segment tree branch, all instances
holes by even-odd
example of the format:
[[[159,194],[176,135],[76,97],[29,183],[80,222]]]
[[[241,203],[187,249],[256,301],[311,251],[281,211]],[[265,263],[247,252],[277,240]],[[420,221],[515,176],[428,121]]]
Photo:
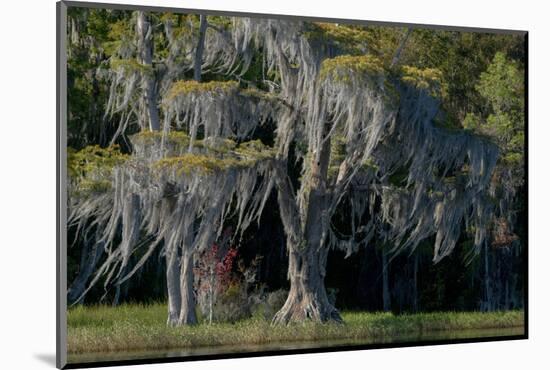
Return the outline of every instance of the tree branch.
[[[403,50],[413,30],[413,29],[409,27],[406,32],[397,49],[392,59],[392,61],[390,65],[390,69],[397,65],[399,61]]]
[[[206,30],[208,24],[207,20],[206,15],[202,14],[200,16],[199,37],[196,50],[194,65],[194,81],[201,81],[202,67],[202,60],[204,49]]]
[[[300,240],[302,239],[301,234],[300,214],[297,205],[295,192],[286,171],[286,161],[277,161],[273,163],[274,169],[275,182],[277,189],[280,214],[284,229],[287,236],[291,241],[288,246],[290,247],[299,245]]]

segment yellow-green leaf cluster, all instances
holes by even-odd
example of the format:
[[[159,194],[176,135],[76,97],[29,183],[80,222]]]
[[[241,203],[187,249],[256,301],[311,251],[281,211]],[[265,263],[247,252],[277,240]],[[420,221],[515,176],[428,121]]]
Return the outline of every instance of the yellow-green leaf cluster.
[[[335,82],[347,83],[351,83],[355,80],[367,77],[375,77],[384,75],[385,69],[382,61],[377,57],[370,55],[354,56],[348,55],[344,55],[333,58],[327,59],[322,62],[320,74],[320,79],[329,79]]]
[[[131,73],[136,72],[143,74],[152,74],[153,70],[151,66],[139,63],[136,59],[121,59],[112,57],[110,61],[111,68],[115,70],[122,69],[127,73]]]
[[[68,148],[68,172],[71,177],[75,178],[80,177],[84,177],[93,172],[98,171],[110,171],[116,166],[123,163],[129,159],[129,155],[122,153],[118,145],[114,145],[106,148],[103,148],[98,145],[91,145],[93,146],[88,146],[79,151],[77,151],[71,148]]]
[[[209,152],[187,153],[180,156],[164,158],[156,162],[154,166],[158,169],[174,169],[180,174],[189,174],[195,171],[204,174],[208,174],[233,168],[244,168],[251,167],[259,161],[273,158],[276,152],[270,147],[265,145],[258,140],[244,142],[235,147],[236,144],[230,139],[221,139],[223,142],[215,144],[208,140],[203,140],[197,141],[197,148],[206,148]]]
[[[237,145],[237,143],[231,139],[227,138],[208,138],[203,140],[198,140],[193,144],[199,147],[203,147],[211,151],[221,153],[227,153],[234,149]]]
[[[167,100],[171,101],[179,96],[183,96],[194,93],[227,93],[238,88],[238,83],[234,81],[220,81],[200,82],[193,80],[181,80],[173,83],[167,95]]]
[[[198,172],[204,174],[210,174],[219,171],[226,170],[232,168],[247,167],[253,164],[248,161],[230,157],[223,158],[205,154],[187,153],[180,156],[174,157],[164,158],[156,162],[154,166],[158,169],[169,169],[176,170],[178,174],[189,174],[194,172]]]
[[[366,50],[367,46],[371,44],[372,40],[372,33],[367,31],[364,27],[361,27],[349,25],[344,25],[332,23],[317,22],[310,24],[310,29],[304,33],[307,39],[311,41],[317,41],[326,44],[331,42],[335,44],[341,49],[347,53],[354,54],[363,54]]]
[[[273,158],[276,154],[274,149],[264,144],[259,140],[252,140],[246,142],[240,143],[238,147],[235,149],[235,153],[242,157],[250,159],[259,160]]]
[[[75,183],[81,192],[102,192],[108,190],[111,185],[110,179],[114,167],[122,164],[129,159],[129,155],[122,153],[117,145],[104,148],[97,145],[88,146],[79,151],[69,148],[68,151],[67,165],[69,178]]]
[[[441,87],[442,79],[442,74],[439,69],[431,68],[422,69],[411,66],[403,66],[401,79],[402,81],[415,87],[415,88],[427,90],[433,92],[437,91]]]
[[[331,140],[331,150],[330,161],[328,171],[328,175],[330,179],[338,175],[339,169],[341,164],[345,158],[346,154],[346,141],[344,136],[340,135],[334,135]]]
[[[168,145],[172,145],[180,147],[188,146],[190,139],[188,135],[184,132],[180,131],[174,131],[174,130],[165,134],[162,131],[143,131],[136,134],[132,136],[132,142],[138,142],[145,145],[152,145],[158,143],[162,138],[164,134],[165,140]]]

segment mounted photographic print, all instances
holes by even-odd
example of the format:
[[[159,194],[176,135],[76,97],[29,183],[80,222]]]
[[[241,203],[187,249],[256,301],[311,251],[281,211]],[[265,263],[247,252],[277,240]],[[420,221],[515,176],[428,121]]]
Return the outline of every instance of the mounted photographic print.
[[[526,32],[389,23],[61,1],[58,14],[58,367],[65,368],[269,355],[527,338],[527,195]]]

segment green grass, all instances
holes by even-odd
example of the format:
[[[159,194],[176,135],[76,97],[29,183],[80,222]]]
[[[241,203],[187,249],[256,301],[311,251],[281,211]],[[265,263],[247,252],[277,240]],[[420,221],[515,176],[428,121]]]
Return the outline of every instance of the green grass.
[[[145,306],[132,304],[115,307],[108,306],[78,307],[68,310],[68,353],[77,354],[108,351],[127,351],[196,348],[223,345],[258,345],[277,342],[313,341],[328,340],[371,340],[407,334],[416,334],[434,332],[443,330],[447,331],[522,327],[524,320],[523,311],[512,311],[487,313],[471,312],[443,312],[396,315],[390,313],[342,312],[345,325],[333,324],[317,324],[310,322],[285,326],[271,326],[269,322],[260,317],[244,320],[233,324],[229,323],[202,324],[192,327],[171,328],[166,326],[166,304],[157,304]]]

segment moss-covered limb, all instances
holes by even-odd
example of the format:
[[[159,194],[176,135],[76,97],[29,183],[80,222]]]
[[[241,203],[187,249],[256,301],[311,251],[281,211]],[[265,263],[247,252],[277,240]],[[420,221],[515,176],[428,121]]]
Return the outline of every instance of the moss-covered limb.
[[[187,96],[191,94],[199,94],[203,93],[216,94],[227,94],[236,91],[238,88],[238,83],[234,81],[220,81],[200,82],[193,80],[181,80],[173,83],[167,94],[166,99],[168,101],[173,101],[175,98]]]
[[[166,115],[165,130],[171,127],[188,132],[190,139],[190,150],[198,140],[204,137],[212,137],[233,138],[238,141],[248,138],[255,129],[271,118],[275,117],[280,106],[277,100],[271,94],[249,89],[240,90],[238,82],[232,81],[213,81],[202,83],[194,81],[178,81],[173,84],[164,102]]]
[[[234,81],[219,81],[201,82],[194,80],[178,80],[180,81],[175,81],[167,92],[165,99],[167,101],[173,101],[175,98],[188,96],[188,94],[209,93],[225,93],[236,89],[239,85]]]
[[[174,99],[200,95],[201,94],[207,94],[212,97],[220,97],[232,95],[239,95],[244,98],[248,98],[256,102],[262,101],[290,105],[288,102],[283,101],[279,95],[274,93],[265,91],[255,88],[249,88],[239,89],[239,83],[236,81],[218,81],[200,82],[193,80],[181,80],[173,83],[166,96],[165,101],[169,103],[174,101]]]
[[[103,279],[105,285],[124,282],[140,269],[164,239],[163,247],[165,251],[184,250],[190,253],[211,246],[220,231],[231,206],[238,218],[236,230],[241,233],[255,220],[259,219],[272,185],[268,174],[270,167],[264,160],[269,149],[260,143],[242,143],[241,154],[237,151],[239,147],[230,140],[208,138],[202,141],[202,147],[193,147],[193,151],[155,161],[148,157],[134,156],[132,160],[118,166],[113,171],[111,191],[107,192],[101,204],[92,204],[86,199],[79,199],[71,204],[75,222],[84,222],[96,214],[101,213],[101,239],[109,245],[107,258],[98,270],[89,286],[93,286]],[[154,239],[153,243],[147,243],[147,249],[129,271],[123,270],[124,263],[135,250],[127,247],[135,242],[129,239],[138,227],[142,236]],[[161,133],[137,134],[134,140],[150,141],[155,145],[164,138]],[[128,206],[129,200],[142,218],[140,222],[133,222]],[[179,143],[187,141],[186,135],[179,133],[171,135],[167,133],[168,138]],[[201,226],[191,235],[188,230],[196,222]],[[121,243],[116,245],[121,223],[123,231]],[[186,280],[186,286],[193,283]],[[220,151],[225,144],[226,150]],[[208,149],[213,146],[216,150]]]
[[[190,138],[185,132],[173,130],[166,133],[162,131],[144,131],[130,136],[130,140],[134,148],[134,152],[140,157],[145,158],[152,151],[160,151],[162,145],[164,145],[165,149],[168,153],[180,152],[187,151],[189,146]]]
[[[226,17],[213,17],[212,21],[224,31],[222,33],[212,30],[205,30],[199,35],[198,17],[191,15],[171,15],[161,16],[137,12],[136,27],[130,27],[127,21],[117,25],[115,35],[124,35],[124,43],[118,43],[110,58],[110,67],[105,75],[111,82],[107,114],[124,113],[128,116],[136,117],[140,128],[158,130],[160,126],[157,113],[158,96],[162,95],[165,101],[170,100],[178,95],[198,94],[205,91],[211,94],[222,93],[223,88],[229,89],[230,82],[223,82],[216,86],[212,83],[192,86],[192,82],[186,86],[176,83],[171,86],[174,79],[196,66],[201,65],[204,71],[228,74],[239,66],[246,70],[249,57],[236,50],[232,42],[230,29],[231,19]],[[194,52],[199,37],[203,41],[207,51],[203,57]],[[121,120],[114,137],[124,133],[128,127],[128,121]],[[155,64],[152,63],[153,53],[151,39],[156,39]],[[148,98],[147,107],[143,107],[139,100],[143,97]],[[158,69],[157,65],[163,65],[162,69]],[[197,62],[197,58],[202,60]]]
[[[86,178],[80,181],[77,186],[73,187],[71,191],[71,196],[76,197],[87,197],[95,195],[109,192],[112,188],[112,183],[110,180]]]
[[[376,78],[385,74],[385,68],[382,60],[372,55],[353,56],[349,55],[344,55],[333,58],[325,59],[322,63],[320,73],[320,79],[331,79],[332,81],[350,83],[357,79],[360,79],[366,77]]]
[[[275,149],[268,146],[264,144],[259,140],[250,140],[252,141],[241,142],[235,150],[235,153],[240,156],[246,158],[253,160],[257,160],[268,159],[274,158],[276,154]]]
[[[140,11],[133,13],[131,22],[123,24],[122,28],[128,27],[124,42],[119,44],[117,48],[112,54],[109,61],[110,65],[104,76],[110,83],[109,97],[104,117],[112,117],[120,112],[121,117],[116,131],[111,139],[111,144],[121,135],[136,121],[139,129],[159,130],[160,126],[159,114],[157,104],[159,88],[162,83],[161,78],[156,67],[153,63],[154,53],[153,43],[154,33],[154,20],[151,15],[144,12]]]
[[[204,155],[240,158],[241,159],[259,160],[273,158],[275,154],[274,149],[264,144],[259,140],[246,141],[238,143],[230,138],[214,137],[209,137],[193,141],[193,146],[192,153]],[[148,157],[154,160],[155,156],[150,155],[151,150],[160,152],[157,156],[168,157],[176,157],[189,152],[190,137],[185,132],[172,130],[166,133],[158,131],[154,132],[144,131],[134,135],[130,138],[137,155],[145,159]],[[162,153],[160,153],[162,144],[164,147]]]
[[[143,131],[131,136],[132,142],[138,142],[143,145],[151,145],[156,143],[160,139],[164,137],[167,143],[180,145],[184,146],[189,143],[189,136],[185,132],[173,130],[166,133],[159,131]]]
[[[317,22],[306,24],[305,37],[313,44],[321,44],[330,45],[337,48],[342,52],[357,55],[364,54],[371,49],[370,46],[375,43],[374,35],[367,28],[360,26],[347,25],[331,23]]]
[[[368,54],[359,56],[348,55],[344,55],[326,59],[322,63],[320,73],[321,80],[330,80],[336,83],[355,83],[365,78],[376,79],[382,77],[397,77],[398,80],[414,88],[421,90],[427,90],[431,92],[440,92],[444,87],[441,71],[435,68],[425,68],[423,69],[412,66],[403,66],[398,70],[390,69],[383,60],[373,55]]]
[[[101,193],[109,190],[111,186],[111,182],[112,172],[115,166],[121,165],[129,160],[130,156],[121,152],[117,145],[104,148],[96,145],[86,147],[79,151],[69,149],[67,162],[68,174],[73,185],[73,194],[92,193]]]
[[[324,60],[321,70],[322,91],[311,104],[316,108],[311,111],[325,114],[309,117],[306,126],[313,128],[307,135],[310,151],[315,152],[326,136],[319,128],[318,122],[335,122],[328,135],[335,141],[331,153],[334,157],[329,167],[329,177],[337,177],[333,190],[332,204],[329,213],[334,210],[349,182],[355,179],[374,185],[378,181],[388,181],[387,177],[397,168],[406,165],[407,169],[401,185],[407,187],[407,194],[387,191],[373,192],[381,201],[381,217],[377,218],[377,228],[390,226],[387,238],[395,244],[395,251],[415,246],[423,239],[435,233],[434,260],[439,261],[453,250],[460,232],[460,222],[473,223],[481,231],[476,239],[476,248],[482,242],[491,206],[479,190],[487,189],[498,152],[494,145],[471,135],[447,132],[434,126],[433,122],[438,112],[438,102],[432,95],[432,90],[439,85],[439,72],[435,70],[422,70],[406,67],[397,72],[388,70],[380,63],[373,63],[371,58],[345,56]],[[459,168],[466,163],[470,164],[462,177],[451,179],[444,174]],[[368,202],[356,208],[353,217],[360,219],[369,208]],[[383,177],[362,176],[364,167],[378,171]],[[427,188],[443,195],[439,198],[426,196]],[[359,205],[362,194],[352,199]],[[366,189],[373,189],[367,184]]]
[[[155,163],[155,167],[159,169],[168,169],[177,171],[178,174],[190,174],[196,172],[200,172],[208,174],[233,168],[246,167],[254,163],[247,161],[241,161],[235,158],[218,158],[202,154],[197,154],[189,153],[178,157],[164,158]]]
[[[135,59],[123,59],[112,57],[110,60],[110,65],[113,70],[122,70],[126,73],[135,73],[133,72],[141,73],[147,75],[153,75],[153,69],[151,65],[143,64]]]
[[[257,100],[278,101],[280,98],[277,94],[264,91],[260,90],[256,88],[245,88],[247,89],[243,89],[238,93],[242,95],[242,96]]]
[[[414,159],[407,181],[416,197],[409,202],[410,207],[399,207],[401,201],[386,202],[385,223],[391,224],[397,237],[404,237],[400,230],[417,230],[411,239],[413,244],[430,235],[437,234],[435,253],[437,261],[448,254],[455,245],[457,229],[452,227],[474,208],[484,207],[483,200],[475,194],[487,185],[487,173],[492,171],[495,153],[490,146],[474,138],[461,135],[454,136],[435,128],[433,122],[438,112],[438,102],[430,96],[430,87],[437,84],[437,71],[406,68],[394,70],[387,67],[389,60],[371,55],[363,56],[345,55],[323,60],[326,56],[312,51],[300,24],[289,25],[287,30],[297,31],[294,38],[286,37],[293,32],[283,30],[287,23],[268,24],[242,21],[244,33],[262,39],[271,66],[276,66],[281,72],[281,94],[307,109],[303,130],[282,119],[277,132],[282,142],[298,135],[307,142],[307,153],[318,153],[326,140],[338,135],[345,136],[346,169],[335,187],[334,200],[341,199],[347,185],[363,165],[387,172]],[[467,160],[474,164],[469,174],[470,187],[461,196],[467,206],[453,208],[457,198],[449,198],[444,208],[447,215],[432,222],[435,203],[419,196],[425,187],[440,188],[445,181],[437,176],[426,176],[436,168],[455,167],[458,162]],[[381,155],[372,163],[368,162],[379,149],[383,141],[391,142],[390,151]],[[330,122],[335,125],[327,133],[321,122]],[[301,176],[304,182],[308,181],[307,163]],[[368,178],[372,183],[380,179]],[[331,171],[335,174],[336,166]]]
[[[223,154],[226,153],[230,153],[238,145],[235,141],[229,138],[215,137],[209,137],[204,139],[196,141],[195,145],[200,148],[204,148],[210,152]]]
[[[212,145],[212,140],[206,140],[200,141],[201,145],[205,150],[198,148],[192,153],[186,153],[180,156],[162,158],[154,164],[154,168],[164,170],[168,169],[173,170],[180,174],[190,174],[197,171],[203,174],[211,174],[215,172],[231,169],[250,168],[260,161],[274,158],[275,152],[273,149],[263,144],[258,140],[251,141],[242,143],[237,146],[233,141],[226,139],[221,139],[223,145]]]
[[[348,145],[346,137],[341,134],[335,135],[331,138],[331,149],[329,169],[329,179],[336,180],[336,176],[339,174],[341,165],[346,159],[349,160],[347,149]],[[378,168],[373,158],[363,158],[357,162],[361,170],[365,172],[370,171],[376,170]]]
[[[407,85],[419,90],[426,90],[432,94],[439,95],[443,92],[444,86],[442,78],[442,72],[435,68],[428,68],[422,69],[411,66],[402,66],[398,71],[391,69],[387,66],[383,60],[375,56],[367,54],[359,56],[347,55],[338,56],[334,58],[325,59],[321,65],[320,76],[321,80],[329,80],[333,83],[341,83],[348,84],[357,83],[366,78],[369,78],[375,81],[381,78],[388,77],[395,77]],[[386,82],[385,87],[391,87]]]
[[[121,152],[118,145],[103,148],[98,145],[92,145],[86,147],[79,151],[72,150],[71,148],[68,148],[68,172],[71,177],[83,177],[92,172],[105,170],[110,172],[115,166],[123,163],[129,159],[129,155]]]

